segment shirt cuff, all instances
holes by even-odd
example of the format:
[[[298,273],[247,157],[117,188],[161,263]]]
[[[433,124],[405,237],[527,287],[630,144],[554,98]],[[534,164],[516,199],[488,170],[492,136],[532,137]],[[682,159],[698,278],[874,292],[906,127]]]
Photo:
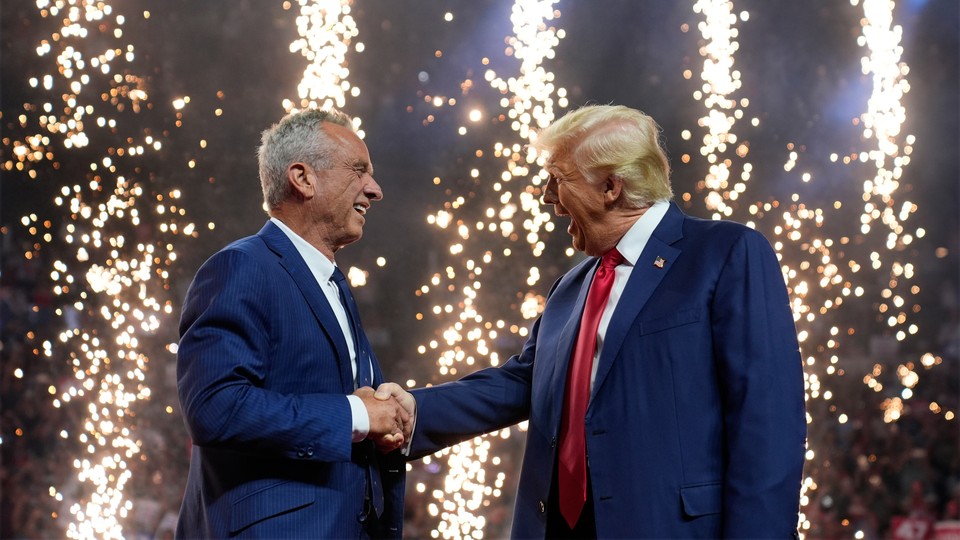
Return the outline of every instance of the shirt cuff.
[[[352,394],[346,396],[350,404],[352,416],[352,442],[356,443],[365,439],[369,433],[370,425],[368,413],[361,399],[357,396]]]
[[[405,440],[400,449],[403,456],[409,456],[416,427],[416,414],[414,414],[413,419],[413,425],[411,429],[411,433],[409,439]]]

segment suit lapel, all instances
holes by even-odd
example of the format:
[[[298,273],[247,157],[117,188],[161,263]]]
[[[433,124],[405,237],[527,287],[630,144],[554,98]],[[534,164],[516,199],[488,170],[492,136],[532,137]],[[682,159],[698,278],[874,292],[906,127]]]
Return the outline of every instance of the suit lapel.
[[[553,366],[553,371],[550,375],[549,382],[550,394],[553,398],[551,410],[555,412],[555,422],[550,425],[559,425],[562,410],[568,371],[574,345],[578,332],[586,299],[594,273],[599,262],[599,258],[591,258],[581,263],[567,274],[573,287],[579,281],[578,293],[567,320],[561,332],[556,337],[556,351],[553,355],[554,360],[546,364]],[[549,346],[545,350],[550,351]]]
[[[634,324],[640,312],[648,300],[682,252],[671,245],[682,238],[682,224],[684,216],[675,204],[671,202],[670,207],[648,241],[636,263],[606,331],[591,398],[597,394],[618,355],[628,331]]]
[[[258,234],[272,251],[278,255],[280,264],[290,276],[300,290],[322,329],[336,349],[341,382],[345,392],[352,393],[354,385],[349,351],[337,318],[314,276],[286,234],[272,222],[268,221]]]
[[[372,368],[373,389],[376,389],[381,384],[385,382],[385,379],[379,366],[378,362],[368,341],[365,336],[363,338],[366,344],[367,349]]]

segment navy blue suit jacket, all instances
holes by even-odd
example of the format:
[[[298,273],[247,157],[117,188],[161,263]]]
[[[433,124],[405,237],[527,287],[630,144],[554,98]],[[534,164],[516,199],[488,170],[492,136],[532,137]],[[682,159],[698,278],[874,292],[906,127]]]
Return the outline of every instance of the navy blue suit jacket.
[[[358,538],[362,532],[359,520],[367,487],[367,442],[352,444],[352,413],[346,396],[355,390],[347,344],[336,318],[318,283],[287,236],[269,221],[257,235],[241,239],[218,252],[201,267],[187,293],[181,319],[177,370],[180,402],[194,448],[176,536],[191,538]],[[405,465],[398,451],[379,458],[385,503],[379,523],[381,537],[401,537]],[[374,387],[384,380],[374,357]]]
[[[585,420],[588,461],[598,537],[707,538],[732,537],[766,538],[795,536],[798,518],[799,494],[805,451],[804,383],[793,318],[779,263],[768,242],[759,233],[738,223],[691,218],[673,203],[640,255],[608,327]],[[410,453],[418,457],[474,435],[530,419],[511,534],[520,538],[544,538],[548,495],[554,474],[568,366],[591,278],[598,260],[590,257],[560,278],[554,286],[523,350],[499,368],[488,368],[451,383],[417,390],[417,423]]]

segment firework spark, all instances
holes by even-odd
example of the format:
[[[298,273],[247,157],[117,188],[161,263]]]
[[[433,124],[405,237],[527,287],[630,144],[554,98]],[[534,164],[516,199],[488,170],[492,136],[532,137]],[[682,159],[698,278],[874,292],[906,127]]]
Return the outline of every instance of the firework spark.
[[[549,213],[540,210],[538,186],[546,180],[542,171],[530,172],[538,157],[526,148],[537,128],[548,125],[555,118],[555,106],[567,107],[566,91],[554,85],[554,74],[543,66],[565,33],[551,24],[561,14],[554,9],[555,0],[516,1],[511,13],[514,35],[506,37],[504,55],[520,60],[519,75],[503,78],[489,67],[484,70],[484,79],[499,96],[500,112],[489,116],[479,107],[470,107],[465,116],[470,123],[489,121],[492,125],[509,126],[514,142],[498,141],[473,153],[478,162],[466,173],[476,190],[469,198],[457,195],[428,217],[428,223],[448,232],[453,238],[448,250],[452,262],[417,291],[418,295],[442,296],[432,307],[429,315],[438,324],[437,338],[419,347],[420,354],[435,356],[440,377],[457,377],[480,367],[500,365],[497,342],[507,336],[509,343],[527,336],[529,321],[540,315],[546,299],[534,291],[541,274],[534,260],[545,251],[545,236],[555,229]],[[442,489],[433,489],[427,511],[440,520],[431,535],[436,538],[483,538],[486,522],[483,511],[490,507],[491,499],[499,498],[506,478],[494,440],[511,438],[509,427],[455,446],[423,460],[428,467],[435,459],[447,464]],[[502,296],[488,300],[482,293],[487,276],[504,277],[504,270],[519,264],[509,258],[522,257],[522,277],[529,290],[519,293],[512,306],[514,321],[487,317],[486,302],[502,305]],[[444,96],[424,96],[425,102],[436,107],[457,105],[457,99]],[[463,103],[476,84],[470,77],[460,84]],[[457,128],[461,137],[470,133],[465,124]],[[430,113],[423,124],[432,124],[436,117]],[[452,13],[444,17],[448,22],[456,18]],[[481,62],[486,67],[491,62],[485,57]],[[426,491],[426,486],[419,483],[417,490]],[[444,181],[438,177],[433,180],[438,186]]]
[[[71,461],[80,485],[63,493],[56,485],[48,488],[51,496],[67,505],[72,516],[65,533],[72,538],[122,538],[124,520],[134,505],[124,497],[124,488],[134,473],[134,459],[143,460],[135,419],[137,402],[149,399],[152,391],[146,381],[149,343],[173,308],[166,295],[169,266],[178,258],[173,246],[179,236],[194,236],[194,225],[185,220],[178,189],[159,194],[146,187],[149,174],[142,169],[144,153],[159,152],[163,144],[149,129],[129,131],[122,121],[125,114],[137,114],[150,103],[144,78],[134,74],[135,47],[124,40],[126,19],[105,2],[72,0],[36,1],[39,16],[59,21],[60,27],[37,45],[38,69],[52,72],[31,74],[27,81],[47,103],[26,103],[17,123],[26,134],[21,138],[3,140],[12,157],[2,165],[7,171],[20,171],[32,179],[62,183],[51,196],[61,212],[47,219],[33,212],[22,217],[21,224],[37,240],[27,258],[48,250],[55,259],[49,270],[62,330],[57,337],[43,340],[35,355],[65,362],[73,379],[48,388],[56,408],[75,407],[83,417],[77,426],[61,431],[61,437],[76,444],[79,454]],[[63,153],[82,151],[84,156],[94,155],[83,178],[66,178],[59,171]]]
[[[829,159],[852,167],[867,164],[868,171],[859,201],[836,201],[828,208],[814,208],[795,193],[787,203],[775,200],[741,205],[753,167],[747,159],[751,144],[733,129],[744,116],[750,101],[733,97],[740,88],[740,73],[733,69],[738,33],[735,23],[750,19],[747,11],[735,16],[733,3],[725,0],[699,0],[693,10],[704,17],[698,27],[703,38],[700,54],[705,58],[700,76],[704,85],[693,94],[708,110],[697,124],[704,132],[700,153],[707,161],[708,173],[697,189],[705,193],[704,204],[717,220],[747,209],[744,221],[753,228],[766,217],[783,219],[771,229],[789,291],[805,364],[806,401],[823,400],[838,423],[848,422],[848,416],[830,401],[833,396],[824,377],[844,375],[845,370],[838,349],[844,339],[868,333],[871,321],[850,321],[841,306],[867,301],[878,275],[888,284],[879,291],[878,311],[884,318],[883,325],[899,342],[920,331],[912,316],[920,310],[915,297],[921,289],[912,282],[917,269],[906,257],[905,247],[926,234],[922,228],[910,229],[907,224],[918,205],[898,198],[897,191],[904,168],[909,164],[915,137],[900,132],[907,113],[900,100],[909,89],[907,65],[901,61],[901,27],[893,25],[893,2],[866,0],[863,5],[862,34],[857,43],[870,51],[862,60],[862,73],[872,79],[873,92],[867,101],[867,111],[853,122],[863,125],[862,142],[869,148],[840,158],[834,153]],[[930,353],[897,366],[897,373],[902,389],[899,397],[885,400],[881,405],[884,422],[896,422],[919,379],[919,372],[940,364],[940,358]],[[798,174],[801,185],[814,181],[812,173],[796,171],[803,147],[790,143],[784,172]],[[884,387],[878,379],[885,368],[878,363],[863,382],[878,392]],[[818,488],[813,474],[802,481],[801,506],[809,505],[809,492]],[[858,222],[849,224],[849,214],[841,210],[846,204],[864,204]],[[825,236],[821,230],[830,223],[844,232],[837,238]],[[872,246],[867,260],[859,259],[854,245]],[[801,512],[800,530],[809,531],[813,523]],[[816,449],[810,444],[806,457],[815,467]],[[685,130],[681,137],[688,141],[693,135]],[[687,164],[693,159],[686,153],[681,160]],[[683,77],[690,79],[693,71],[686,70]],[[946,411],[945,418],[953,418],[953,411]],[[751,119],[751,126],[759,126],[759,120]],[[739,171],[739,181],[731,180]],[[940,413],[939,405],[930,411]]]
[[[347,54],[353,41],[359,34],[356,22],[351,13],[352,0],[296,0],[300,10],[296,20],[299,37],[290,44],[290,52],[302,55],[308,62],[298,87],[299,100],[284,99],[282,106],[288,112],[309,108],[344,108],[348,96],[359,97],[360,89],[348,80],[350,73]],[[360,118],[354,118],[354,126],[360,138],[364,138],[364,132],[360,128]],[[364,50],[364,44],[358,41],[353,47],[358,54]],[[287,11],[293,6],[288,0],[283,7]]]

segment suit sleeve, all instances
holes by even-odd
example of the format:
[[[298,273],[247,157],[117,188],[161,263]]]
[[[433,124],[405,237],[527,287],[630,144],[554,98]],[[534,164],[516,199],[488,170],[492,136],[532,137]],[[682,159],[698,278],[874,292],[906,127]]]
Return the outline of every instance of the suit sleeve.
[[[723,537],[793,537],[797,528],[800,484],[805,453],[806,422],[802,366],[792,313],[778,260],[766,239],[748,228],[734,245],[720,274],[711,311],[715,353],[720,373],[724,415],[726,473],[723,489]]]
[[[323,461],[349,461],[351,456],[351,413],[348,401],[343,394],[282,394],[265,388],[263,383],[270,369],[283,369],[283,358],[271,358],[271,326],[276,324],[282,301],[267,274],[254,257],[240,250],[228,249],[212,257],[198,272],[187,294],[181,319],[177,369],[179,398],[188,430],[195,444],[296,459]]]
[[[518,423],[529,416],[530,385],[539,319],[521,354],[511,357],[503,366],[483,369],[456,381],[412,391],[417,401],[417,422],[410,449],[411,459],[416,459],[478,435]]]
[[[529,418],[533,372],[541,317],[534,323],[530,335],[519,354],[512,357],[502,366],[480,370],[457,381],[412,391],[417,403],[417,419],[409,454],[411,459],[416,459],[478,435],[518,423]],[[548,300],[562,280],[563,276],[554,283],[548,294]]]

